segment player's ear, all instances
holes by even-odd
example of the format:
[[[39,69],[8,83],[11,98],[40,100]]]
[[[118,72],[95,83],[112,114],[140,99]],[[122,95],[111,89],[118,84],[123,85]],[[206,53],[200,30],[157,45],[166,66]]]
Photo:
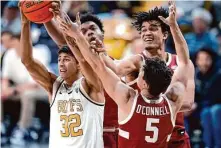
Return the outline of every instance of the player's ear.
[[[163,38],[165,41],[168,37],[168,33],[169,35],[168,31],[165,31],[163,34]]]

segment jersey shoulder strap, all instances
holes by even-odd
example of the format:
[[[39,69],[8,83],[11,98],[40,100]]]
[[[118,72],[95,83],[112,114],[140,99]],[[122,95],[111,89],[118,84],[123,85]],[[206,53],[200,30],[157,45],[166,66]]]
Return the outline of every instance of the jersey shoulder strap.
[[[51,108],[55,100],[56,96],[57,93],[60,87],[64,80],[59,76],[58,78],[57,76],[57,78],[53,84],[52,98],[51,104],[50,106]]]

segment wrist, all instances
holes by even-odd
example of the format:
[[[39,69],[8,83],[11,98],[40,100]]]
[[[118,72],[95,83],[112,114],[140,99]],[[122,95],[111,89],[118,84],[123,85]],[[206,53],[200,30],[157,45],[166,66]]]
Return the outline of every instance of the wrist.
[[[175,21],[176,22],[172,23],[169,25],[171,29],[179,27],[177,22]]]
[[[29,25],[30,23],[30,21],[23,21],[21,22],[22,26]]]

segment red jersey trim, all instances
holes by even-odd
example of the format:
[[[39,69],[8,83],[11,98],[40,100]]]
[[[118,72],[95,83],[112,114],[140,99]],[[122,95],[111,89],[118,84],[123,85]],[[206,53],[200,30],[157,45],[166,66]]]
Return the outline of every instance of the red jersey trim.
[[[126,123],[130,120],[133,115],[137,102],[137,101],[139,94],[137,90],[135,90],[136,92],[136,96],[135,96],[131,110],[129,114],[124,120],[120,121],[117,122],[121,125],[122,125]]]

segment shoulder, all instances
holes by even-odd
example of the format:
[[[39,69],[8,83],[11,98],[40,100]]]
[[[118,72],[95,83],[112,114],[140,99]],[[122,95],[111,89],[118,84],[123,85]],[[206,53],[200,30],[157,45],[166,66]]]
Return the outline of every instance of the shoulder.
[[[171,102],[176,102],[180,100],[179,97],[180,97],[184,94],[185,88],[185,87],[182,83],[178,82],[174,82],[176,83],[171,84],[167,90],[165,94],[169,100],[173,101]]]
[[[4,68],[6,64],[7,65],[8,65],[9,68],[14,68],[9,66],[13,64],[13,66],[16,58],[17,60],[17,58],[16,54],[15,49],[8,49],[10,50],[6,51],[2,60],[3,60],[3,64],[2,62]]]
[[[15,49],[12,48],[12,49],[7,50],[5,53],[5,54],[4,58],[8,58],[11,59],[15,57],[16,55]]]
[[[131,56],[131,58],[129,60],[133,62],[135,65],[139,65],[143,62],[144,58],[144,56],[140,54],[138,54],[136,55]]]
[[[83,90],[88,94],[90,92],[91,88],[84,77],[82,77],[80,78],[73,83],[76,83],[78,87],[82,90]]]
[[[142,56],[143,58],[142,54],[135,54],[137,55],[132,55],[128,57],[124,58],[125,59],[133,60],[134,61],[138,61],[142,60]]]

